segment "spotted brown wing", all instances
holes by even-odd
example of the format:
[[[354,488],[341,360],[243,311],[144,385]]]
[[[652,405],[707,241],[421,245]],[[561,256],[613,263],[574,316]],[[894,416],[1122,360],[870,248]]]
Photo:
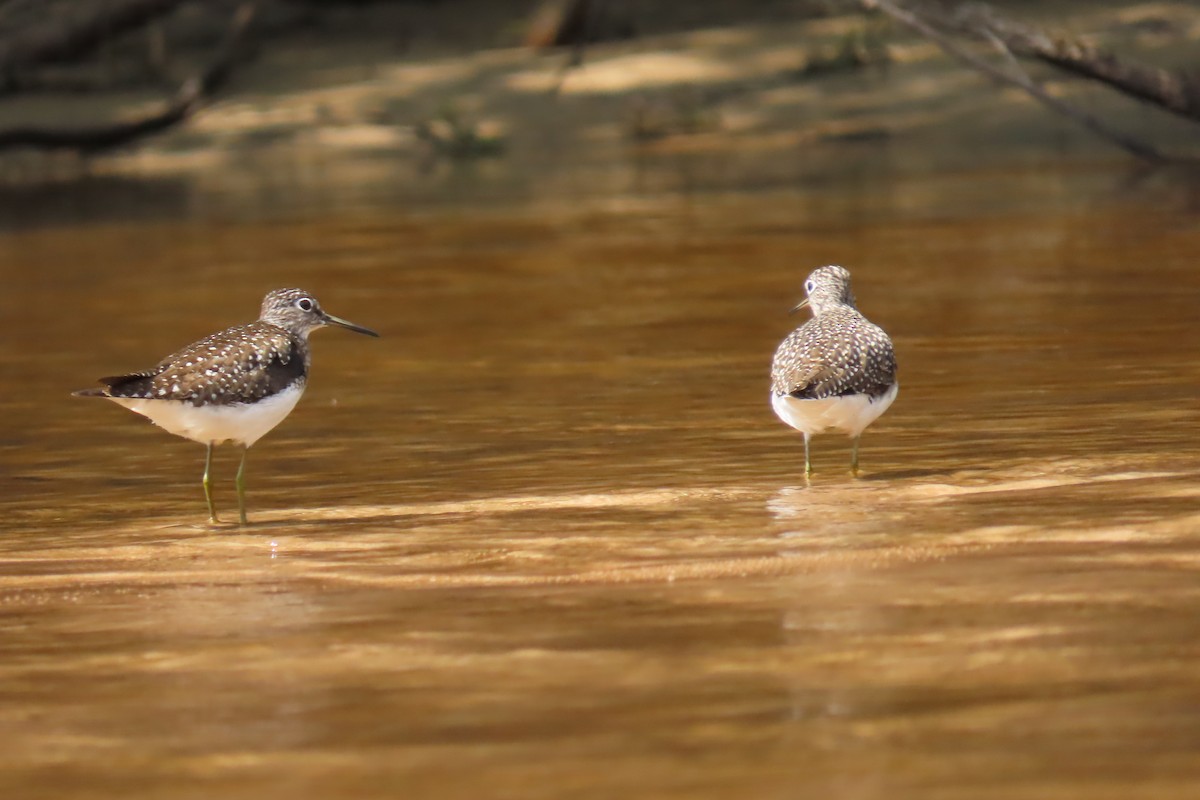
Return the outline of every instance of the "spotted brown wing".
[[[195,405],[224,405],[253,402],[276,393],[305,378],[307,354],[305,341],[278,327],[261,321],[231,328],[205,338],[166,358],[152,369],[137,373],[100,379],[103,389],[77,393],[131,398],[172,400],[189,402]]]
[[[851,307],[828,311],[814,318],[786,338],[776,352],[772,370],[772,389],[775,394],[807,399],[819,399],[854,394],[883,395],[895,381],[896,367],[894,351],[890,340],[884,332]]]

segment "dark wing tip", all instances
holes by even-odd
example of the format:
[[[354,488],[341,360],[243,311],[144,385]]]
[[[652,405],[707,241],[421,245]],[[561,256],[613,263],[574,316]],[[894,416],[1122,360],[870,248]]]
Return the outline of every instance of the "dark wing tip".
[[[787,392],[787,396],[799,399],[824,399],[820,385],[813,383],[803,385],[794,387],[791,391]]]
[[[151,377],[153,373],[144,372],[104,377],[97,379],[98,387],[80,390],[72,392],[72,396],[87,397],[104,397],[109,398],[127,396],[122,390],[131,382],[141,380]]]

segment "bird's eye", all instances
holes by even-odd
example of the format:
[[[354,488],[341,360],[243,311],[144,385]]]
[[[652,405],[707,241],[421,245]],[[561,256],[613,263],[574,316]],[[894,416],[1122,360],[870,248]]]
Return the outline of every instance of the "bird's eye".
[[[314,302],[309,298],[305,297],[296,301],[296,305],[301,311],[309,312],[313,310],[314,306]]]
[[[806,293],[811,294],[815,291],[815,285],[814,281],[810,280],[805,283],[805,289]]]

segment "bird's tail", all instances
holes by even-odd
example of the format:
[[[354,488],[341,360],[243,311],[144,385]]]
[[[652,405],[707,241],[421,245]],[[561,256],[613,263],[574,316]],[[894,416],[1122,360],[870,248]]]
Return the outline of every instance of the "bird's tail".
[[[72,393],[73,396],[86,397],[103,397],[107,398],[139,396],[141,392],[147,391],[149,387],[146,383],[147,379],[152,379],[154,373],[146,372],[140,372],[131,374],[103,377],[98,379],[99,387],[79,390]]]

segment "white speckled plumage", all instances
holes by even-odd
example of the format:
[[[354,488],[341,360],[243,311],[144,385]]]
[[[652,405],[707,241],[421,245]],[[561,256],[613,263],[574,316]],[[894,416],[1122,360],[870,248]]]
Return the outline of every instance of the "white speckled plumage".
[[[846,433],[854,440],[852,471],[857,471],[857,442],[863,431],[889,408],[898,393],[894,348],[887,334],[858,311],[850,284],[850,273],[840,266],[828,265],[812,271],[805,284],[807,299],[800,304],[810,306],[814,317],[786,337],[775,352],[771,375],[771,403],[781,420],[804,434],[806,472],[812,472],[808,448],[811,435],[831,430]]]
[[[99,379],[102,387],[78,391],[75,395],[104,397],[142,415],[169,432],[208,446],[204,484],[211,520],[217,521],[207,478],[213,446],[227,441],[249,448],[290,414],[305,390],[311,358],[307,339],[318,326],[335,325],[376,337],[377,333],[325,313],[312,295],[300,289],[280,289],[266,294],[258,321],[214,333],[169,356],[147,371]],[[245,451],[237,481],[241,522],[246,523],[243,479]]]

